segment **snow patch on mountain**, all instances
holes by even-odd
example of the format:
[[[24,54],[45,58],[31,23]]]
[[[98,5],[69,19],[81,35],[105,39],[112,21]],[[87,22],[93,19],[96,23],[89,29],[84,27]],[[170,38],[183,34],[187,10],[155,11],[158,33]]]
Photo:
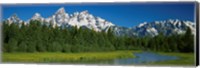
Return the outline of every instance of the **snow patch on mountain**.
[[[147,32],[152,36],[154,36],[158,35],[158,31],[153,27],[151,28],[147,28]]]
[[[138,27],[141,27],[145,25],[146,24],[148,23],[146,22],[139,24]]]

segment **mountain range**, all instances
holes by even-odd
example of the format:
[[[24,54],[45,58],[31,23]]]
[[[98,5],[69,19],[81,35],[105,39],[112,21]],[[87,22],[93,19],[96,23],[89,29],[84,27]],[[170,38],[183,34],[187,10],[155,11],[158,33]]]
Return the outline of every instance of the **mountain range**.
[[[18,24],[25,23],[27,26],[31,20],[37,20],[42,22],[42,24],[50,25],[51,24],[52,24],[54,28],[55,26],[62,27],[67,27],[76,26],[77,28],[84,27],[88,28],[92,30],[99,31],[97,32],[103,31],[107,32],[109,28],[110,29],[117,35],[120,36],[128,35],[126,36],[137,36],[141,37],[146,36],[155,36],[162,32],[165,35],[177,34],[181,34],[185,33],[187,28],[189,27],[192,31],[192,34],[196,35],[195,34],[196,32],[195,23],[187,20],[171,19],[161,21],[147,22],[142,23],[136,26],[130,27],[124,27],[117,25],[113,24],[113,23],[106,20],[100,17],[90,14],[87,10],[80,12],[74,12],[73,14],[69,14],[65,11],[64,7],[61,7],[51,16],[47,18],[42,17],[40,13],[35,13],[32,18],[26,21],[21,20],[18,16],[17,18],[17,14],[14,14],[7,19],[5,20],[9,23],[16,23]]]

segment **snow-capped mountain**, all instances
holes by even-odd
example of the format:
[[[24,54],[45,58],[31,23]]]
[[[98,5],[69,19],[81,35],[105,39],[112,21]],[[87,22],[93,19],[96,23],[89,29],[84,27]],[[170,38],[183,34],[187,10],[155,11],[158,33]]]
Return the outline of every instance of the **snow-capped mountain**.
[[[44,21],[45,20],[39,13],[35,13],[31,19],[32,20]]]
[[[36,13],[34,14],[31,19],[28,20],[27,23],[28,24],[30,20],[36,20],[40,21],[44,24],[52,24],[55,28],[55,26],[62,27],[67,27],[76,26],[77,28],[84,27],[88,28],[92,30],[99,31],[103,31],[107,32],[110,28],[114,33],[115,34],[119,36],[125,36],[123,35],[132,36],[137,36],[141,37],[146,36],[153,36],[151,37],[158,35],[159,33],[163,33],[165,35],[178,34],[182,34],[186,32],[187,27],[188,27],[193,31],[191,32],[195,35],[196,32],[195,23],[194,23],[190,21],[185,21],[176,19],[176,20],[171,19],[162,21],[156,21],[148,23],[149,22],[145,22],[131,28],[118,26],[100,17],[96,16],[94,16],[87,11],[87,10],[80,12],[76,12],[72,14],[67,13],[63,7],[62,7],[56,11],[53,15],[47,18],[44,18],[40,15],[42,14]],[[20,17],[19,19],[15,13],[14,15],[7,19],[8,23],[17,23],[19,24],[25,21],[20,20]]]
[[[45,19],[46,22],[53,24],[53,26],[60,26],[68,23],[69,19],[70,19],[68,13],[66,13],[64,8],[63,7],[59,9],[58,9],[56,13],[55,11],[55,14],[50,17]]]
[[[13,15],[9,17],[6,21],[8,21],[9,24],[13,23],[20,24],[24,22],[24,21],[21,20],[17,15],[18,14],[13,14]]]
[[[135,26],[131,28],[115,26],[116,27],[111,27],[113,31],[116,35],[123,36],[125,35],[130,36],[135,36],[139,37],[150,36],[152,37],[158,35],[159,33],[163,33],[164,35],[179,34],[184,34],[186,31],[188,27],[192,30],[192,34],[194,34],[195,36],[196,30],[195,23],[194,23],[190,21],[184,21],[176,19],[176,20],[169,19],[169,20],[160,21],[156,21],[148,23],[146,22],[142,23],[137,26]]]
[[[186,32],[188,26],[190,29],[191,29],[193,34],[197,33],[196,32],[195,23],[193,23],[190,21],[183,21],[176,19],[177,20],[168,19],[170,20],[160,21],[155,21],[150,23],[146,23],[145,21],[145,23],[141,23],[141,24],[137,26],[132,28],[132,31],[138,34],[136,35],[139,36],[148,36],[146,35],[155,36],[159,34],[159,33],[163,33],[164,35],[177,34],[181,34]]]
[[[108,27],[113,26],[115,25],[110,22],[106,21],[106,20],[99,17],[96,17],[91,14],[86,10],[79,13],[80,12],[76,12],[74,13],[69,16],[69,14],[64,11],[66,10],[62,7],[63,8],[58,9],[56,13],[50,17],[45,19],[45,21],[50,23],[54,25],[55,26],[64,26],[62,25],[69,26],[77,26],[79,28],[83,26],[84,26],[88,28],[96,31],[100,31],[106,29]]]

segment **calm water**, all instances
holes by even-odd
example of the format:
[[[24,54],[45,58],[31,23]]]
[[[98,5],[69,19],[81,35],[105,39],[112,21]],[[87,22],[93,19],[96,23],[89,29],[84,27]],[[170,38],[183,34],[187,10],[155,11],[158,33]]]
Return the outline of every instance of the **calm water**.
[[[135,58],[122,59],[118,59],[114,60],[114,64],[141,64],[153,62],[162,61],[171,60],[175,60],[179,58],[175,56],[170,56],[157,54],[152,52],[142,52],[140,53],[135,53],[133,54],[137,57]]]

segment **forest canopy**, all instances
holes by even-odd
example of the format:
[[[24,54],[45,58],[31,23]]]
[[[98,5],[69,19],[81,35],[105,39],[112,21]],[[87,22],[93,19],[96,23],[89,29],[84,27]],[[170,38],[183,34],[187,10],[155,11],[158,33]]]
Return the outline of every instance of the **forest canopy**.
[[[194,52],[194,35],[192,35],[190,28],[187,28],[187,29],[186,33],[182,34],[175,34],[168,36],[166,36],[161,33],[159,35],[152,37],[137,37],[121,36],[117,36],[113,33],[111,29],[110,29],[106,32],[96,32],[96,31],[81,27],[79,29],[76,27],[55,27],[53,28],[51,24],[49,25],[44,25],[40,23],[42,22],[34,20],[36,21],[30,21],[30,24],[26,25],[24,23],[20,24],[14,23],[10,24],[6,21],[3,22],[3,52],[62,52],[66,53],[83,52],[91,52],[104,51],[125,50],[137,50],[135,49],[144,50],[156,51],[171,52]]]

